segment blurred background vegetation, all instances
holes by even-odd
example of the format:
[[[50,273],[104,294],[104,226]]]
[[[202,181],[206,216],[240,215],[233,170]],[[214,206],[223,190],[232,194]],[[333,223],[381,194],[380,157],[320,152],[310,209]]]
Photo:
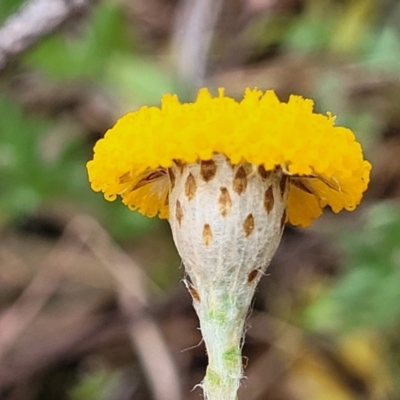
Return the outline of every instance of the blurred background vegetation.
[[[257,293],[244,349],[247,367],[240,398],[248,400],[375,400],[400,399],[400,2],[393,0],[233,0],[229,1],[149,0],[82,1],[85,7],[70,16],[56,29],[10,61],[0,74],[0,400],[70,400],[172,400],[200,398],[200,389],[191,390],[203,377],[206,359],[190,298],[182,284],[183,272],[166,222],[139,216],[117,202],[109,203],[89,188],[85,167],[95,143],[123,112],[158,103],[162,94],[175,91],[184,100],[193,99],[198,86],[225,87],[228,94],[240,97],[245,87],[274,88],[283,101],[291,92],[315,99],[315,110],[337,114],[337,123],[353,128],[374,167],[370,189],[358,211],[335,216],[329,211],[308,230],[287,227],[277,255]],[[0,0],[0,23],[6,27],[9,16],[20,13],[24,0]]]

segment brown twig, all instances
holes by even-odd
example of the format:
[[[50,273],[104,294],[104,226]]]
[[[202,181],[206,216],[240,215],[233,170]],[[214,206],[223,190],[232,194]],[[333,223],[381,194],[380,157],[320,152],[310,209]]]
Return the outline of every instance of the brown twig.
[[[129,335],[133,345],[138,354],[148,378],[155,400],[182,400],[179,376],[159,328],[147,310],[148,302],[145,288],[149,282],[145,273],[131,258],[112,242],[106,231],[92,218],[88,216],[77,216],[65,228],[63,235],[44,262],[40,270],[18,299],[0,318],[0,358],[5,355],[28,325],[32,322],[50,298],[58,288],[63,277],[63,272],[76,258],[85,245],[93,254],[107,269],[115,279],[118,285],[118,295],[121,307],[128,320]],[[8,371],[2,370],[3,375]]]
[[[71,360],[75,360],[86,354],[88,345],[90,350],[93,350],[93,343],[107,333],[112,336],[111,339],[117,337],[122,328],[122,324],[117,322],[110,326],[110,315],[96,315],[91,308],[82,315],[75,319],[73,324],[66,328],[65,324],[61,326],[55,331],[60,334],[51,336],[47,336],[45,340],[37,343],[29,348],[18,352],[17,356],[0,364],[0,391],[6,389],[26,385],[28,380],[44,370],[48,370],[53,366]],[[104,343],[99,343],[98,347],[102,345],[104,348]]]
[[[20,11],[8,18],[4,24],[0,29],[0,71],[5,68],[10,59],[21,53],[36,43],[43,37],[54,31],[64,22],[73,15],[81,12],[89,6],[90,0],[30,0]]]
[[[148,305],[146,287],[149,280],[143,270],[131,258],[112,242],[106,231],[92,218],[88,216],[82,216],[80,222],[80,228],[77,233],[99,261],[111,273],[118,285],[118,296],[121,307],[128,319],[129,335],[132,343],[139,356],[147,376],[155,400],[178,400],[182,399],[179,376],[160,329],[155,321],[147,311]]]
[[[271,347],[251,368],[245,383],[240,389],[239,393],[242,399],[255,400],[261,398],[278,381],[297,360],[301,354],[300,350],[304,339],[304,333],[298,328],[285,321],[266,314],[262,314],[252,320],[259,325],[258,329],[250,330],[250,336],[265,341],[265,333],[268,327],[274,331],[274,337],[267,340]],[[271,371],[267,375],[265,371]]]
[[[63,270],[73,263],[83,245],[72,240],[71,234],[77,220],[73,219],[66,227],[62,236],[45,260],[41,268],[32,280],[12,306],[0,316],[0,359],[5,355],[28,325],[32,322],[49,299],[58,288],[63,276]]]
[[[172,45],[176,53],[178,74],[184,83],[191,86],[196,89],[202,85],[205,79],[207,68],[209,51],[211,43],[223,4],[223,0],[186,0],[179,3],[182,5],[178,9],[172,40]]]

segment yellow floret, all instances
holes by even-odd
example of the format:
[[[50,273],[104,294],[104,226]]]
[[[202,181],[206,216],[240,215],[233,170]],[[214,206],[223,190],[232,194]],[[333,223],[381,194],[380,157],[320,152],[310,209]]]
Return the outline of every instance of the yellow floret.
[[[195,102],[181,104],[176,95],[164,95],[160,107],[144,107],[121,118],[95,146],[93,160],[88,162],[87,167],[92,189],[103,192],[106,199],[112,201],[119,195],[128,207],[149,216],[168,217],[168,181],[166,170],[176,160],[185,163],[211,159],[214,153],[221,153],[228,157],[233,165],[244,161],[264,166],[267,171],[279,167],[291,177],[287,215],[287,220],[294,225],[307,226],[322,213],[322,208],[329,205],[335,213],[343,209],[352,210],[358,205],[368,184],[371,165],[364,160],[361,147],[349,129],[334,126],[334,119],[329,113],[325,115],[313,113],[313,101],[292,95],[287,103],[280,102],[273,91],[262,92],[256,89],[247,89],[241,102],[225,96],[222,89],[214,99],[206,89],[201,89]]]

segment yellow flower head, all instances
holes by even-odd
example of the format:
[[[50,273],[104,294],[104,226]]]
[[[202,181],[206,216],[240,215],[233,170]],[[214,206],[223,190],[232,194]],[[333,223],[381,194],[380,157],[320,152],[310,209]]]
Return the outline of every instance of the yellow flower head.
[[[287,103],[280,102],[273,91],[246,90],[243,100],[237,101],[224,95],[224,91],[220,88],[218,96],[213,98],[207,89],[201,89],[195,103],[180,103],[176,95],[166,95],[162,98],[161,107],[143,107],[122,117],[95,146],[93,159],[86,164],[93,191],[102,191],[106,199],[112,201],[119,195],[125,205],[146,215],[168,218],[169,212],[168,200],[170,181],[168,171],[173,163],[180,165],[211,159],[215,154],[224,154],[233,165],[247,163],[263,167],[267,172],[279,168],[289,177],[290,184],[286,220],[294,225],[307,226],[322,213],[322,209],[328,204],[335,213],[343,209],[352,210],[358,205],[368,184],[371,165],[363,159],[362,148],[348,128],[334,126],[334,118],[329,113],[325,115],[314,113],[312,100],[292,95]]]

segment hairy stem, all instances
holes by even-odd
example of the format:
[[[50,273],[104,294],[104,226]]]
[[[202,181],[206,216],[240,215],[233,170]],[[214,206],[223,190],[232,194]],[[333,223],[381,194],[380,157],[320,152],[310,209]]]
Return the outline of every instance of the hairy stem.
[[[243,368],[241,350],[243,339],[243,335],[245,320],[254,290],[248,290],[235,298],[234,293],[221,297],[221,286],[219,286],[216,293],[211,287],[207,294],[203,291],[202,296],[203,302],[194,305],[198,314],[202,333],[206,346],[208,357],[208,365],[206,375],[202,385],[205,399],[210,400],[233,400],[237,399],[237,393],[243,374]]]

